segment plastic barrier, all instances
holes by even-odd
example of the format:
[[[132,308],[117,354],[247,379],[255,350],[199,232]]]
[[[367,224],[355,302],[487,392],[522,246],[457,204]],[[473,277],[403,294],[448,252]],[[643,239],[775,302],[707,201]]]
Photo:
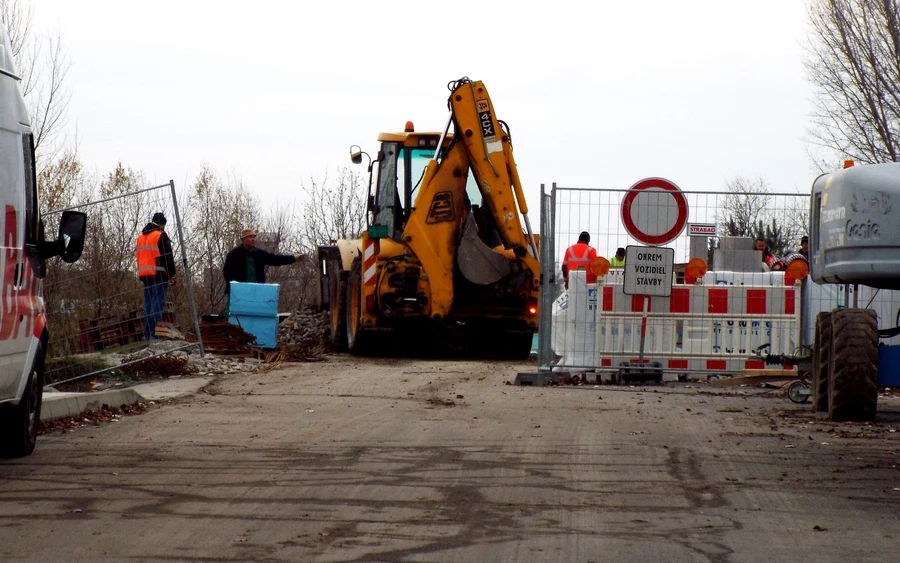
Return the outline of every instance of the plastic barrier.
[[[668,374],[695,372],[734,374],[746,369],[762,369],[766,367],[763,361],[748,359],[759,352],[773,354],[797,354],[799,346],[800,285],[785,286],[782,272],[744,274],[719,272],[703,281],[710,283],[674,286],[670,297],[650,297],[643,360],[647,362],[660,362]],[[570,290],[559,298],[554,307],[554,351],[562,357],[558,366],[616,370],[621,362],[638,363],[640,348],[640,330],[644,296],[626,295],[618,282],[621,276],[609,276],[596,286],[583,283],[583,274],[580,283],[570,276]]]
[[[553,350],[562,357],[556,366],[560,367],[587,367],[593,365],[596,342],[596,324],[595,317],[597,284],[587,284],[585,271],[576,270],[569,273],[569,290],[565,292],[554,302],[553,319]]]

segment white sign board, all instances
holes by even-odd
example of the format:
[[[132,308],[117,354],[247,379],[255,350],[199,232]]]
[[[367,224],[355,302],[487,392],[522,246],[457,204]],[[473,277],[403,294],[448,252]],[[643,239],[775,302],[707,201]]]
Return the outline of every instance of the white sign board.
[[[666,297],[671,295],[674,273],[674,256],[675,252],[673,248],[660,247],[627,246],[626,251],[624,273],[623,292],[627,295],[640,295]]]
[[[716,236],[717,228],[716,224],[702,223],[688,223],[688,236],[693,236],[712,237]]]

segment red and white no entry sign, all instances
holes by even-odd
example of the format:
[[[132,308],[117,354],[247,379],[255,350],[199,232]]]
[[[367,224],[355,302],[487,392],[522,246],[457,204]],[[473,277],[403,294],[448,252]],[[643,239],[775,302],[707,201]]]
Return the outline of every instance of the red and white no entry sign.
[[[641,180],[633,185],[624,196],[621,206],[621,217],[626,230],[635,240],[648,245],[663,245],[675,240],[684,229],[688,220],[688,204],[681,190],[673,183],[665,179],[653,177]]]

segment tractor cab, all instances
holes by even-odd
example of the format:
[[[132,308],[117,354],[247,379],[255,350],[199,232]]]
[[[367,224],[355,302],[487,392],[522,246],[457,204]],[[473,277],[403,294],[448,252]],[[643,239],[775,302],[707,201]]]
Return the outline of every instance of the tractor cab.
[[[379,134],[380,149],[375,160],[370,165],[368,208],[369,234],[374,238],[390,238],[400,242],[406,222],[412,209],[428,163],[435,158],[441,138],[441,132],[415,132],[412,123],[408,121],[405,132]],[[472,173],[469,169],[466,185],[467,212],[475,204],[477,210],[482,198]],[[453,140],[453,135],[448,133],[444,138],[437,159],[442,161]],[[355,162],[359,161],[360,151],[353,154]]]

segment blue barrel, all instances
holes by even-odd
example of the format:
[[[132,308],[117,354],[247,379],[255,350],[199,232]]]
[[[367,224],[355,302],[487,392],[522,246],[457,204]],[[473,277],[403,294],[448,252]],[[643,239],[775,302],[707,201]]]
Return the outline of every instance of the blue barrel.
[[[229,321],[256,337],[256,346],[263,348],[276,348],[277,342],[279,284],[263,284],[230,282]]]
[[[878,349],[879,369],[878,374],[878,384],[882,387],[900,387],[900,345],[892,346],[880,346]]]

